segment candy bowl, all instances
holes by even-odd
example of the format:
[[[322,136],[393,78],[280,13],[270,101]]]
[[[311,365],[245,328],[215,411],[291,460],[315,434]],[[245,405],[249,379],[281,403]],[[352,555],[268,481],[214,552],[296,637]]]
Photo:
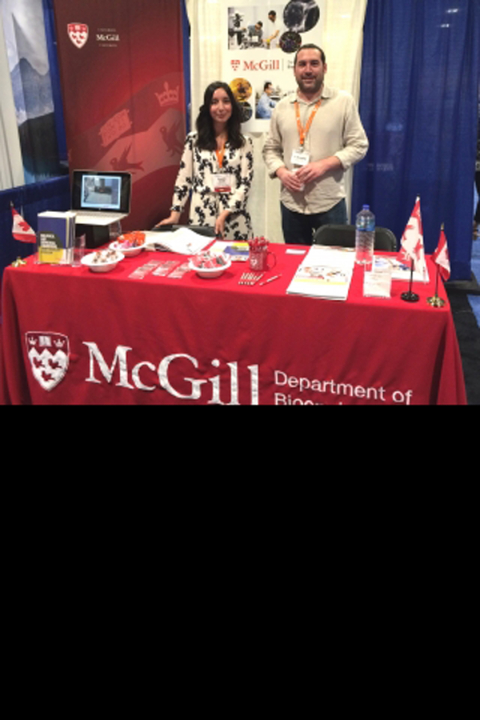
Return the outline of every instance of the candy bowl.
[[[189,262],[190,269],[195,271],[200,277],[211,279],[221,276],[225,270],[231,266],[231,259],[222,253],[212,253],[208,251],[204,251],[191,258]]]
[[[118,241],[114,241],[109,246],[112,250],[121,252],[125,257],[133,257],[137,255],[142,252],[143,248],[142,246],[130,246],[123,244]]]
[[[87,267],[93,272],[108,272],[114,269],[120,261],[124,259],[124,255],[120,252],[112,249],[108,249],[90,253],[82,258],[81,263]]]
[[[138,255],[144,249],[145,241],[145,233],[135,231],[135,232],[128,233],[119,236],[117,240],[111,243],[109,247],[116,251],[121,252],[126,257],[132,257]]]

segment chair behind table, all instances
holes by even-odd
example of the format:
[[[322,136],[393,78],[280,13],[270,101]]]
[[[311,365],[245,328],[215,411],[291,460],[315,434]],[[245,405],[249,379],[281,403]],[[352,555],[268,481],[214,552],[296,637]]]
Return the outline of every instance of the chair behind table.
[[[314,233],[313,243],[323,245],[345,247],[355,247],[355,225],[323,225]],[[376,227],[375,232],[375,250],[381,250],[395,252],[397,248],[397,241],[393,232],[386,228]]]

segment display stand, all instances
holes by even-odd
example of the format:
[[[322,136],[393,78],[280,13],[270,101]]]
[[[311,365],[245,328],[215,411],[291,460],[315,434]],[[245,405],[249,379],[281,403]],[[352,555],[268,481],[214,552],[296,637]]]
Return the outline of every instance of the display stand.
[[[111,240],[116,239],[121,232],[121,222],[116,222],[110,225],[90,225],[76,224],[75,231],[76,237],[80,237],[84,234],[86,239],[85,246],[88,249],[93,249],[106,244]],[[113,226],[115,226],[115,230],[113,231]]]
[[[414,303],[419,301],[419,295],[413,292],[413,282],[414,264],[414,260],[412,256],[411,261],[411,268],[410,281],[409,290],[401,294],[401,299],[406,302]]]
[[[85,248],[92,249],[105,244],[109,241],[110,234],[109,233],[109,226],[101,226],[83,225],[77,224],[75,230],[76,237],[80,237],[85,234]]]

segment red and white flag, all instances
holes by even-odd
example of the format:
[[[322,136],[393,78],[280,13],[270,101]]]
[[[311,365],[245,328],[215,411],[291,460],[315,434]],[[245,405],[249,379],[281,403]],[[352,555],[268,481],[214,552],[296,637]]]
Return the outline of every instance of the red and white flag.
[[[432,256],[433,261],[437,264],[441,276],[445,281],[449,279],[451,272],[449,255],[446,236],[445,236],[443,224],[440,231],[440,235],[438,245]]]
[[[29,243],[36,243],[36,233],[16,210],[12,205],[13,224],[12,229],[13,237],[20,242]]]
[[[420,198],[417,197],[414,208],[401,239],[401,246],[398,257],[399,261],[405,264],[413,263],[413,269],[425,275],[426,271],[426,266],[423,236],[423,226],[421,217]]]

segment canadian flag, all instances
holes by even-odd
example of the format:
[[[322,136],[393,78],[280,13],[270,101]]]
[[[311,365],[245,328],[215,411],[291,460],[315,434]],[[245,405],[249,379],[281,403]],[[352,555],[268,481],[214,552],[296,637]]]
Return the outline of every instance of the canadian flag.
[[[31,243],[36,243],[36,233],[16,210],[12,205],[13,226],[12,231],[13,237],[20,242]]]
[[[441,276],[445,281],[449,279],[451,272],[449,255],[446,236],[445,236],[443,224],[440,231],[440,235],[438,245],[432,256],[433,261],[437,264]]]
[[[413,262],[414,270],[426,274],[426,266],[423,237],[423,228],[421,216],[420,202],[420,198],[417,197],[414,208],[401,239],[401,248],[399,252],[398,259],[403,263]]]

